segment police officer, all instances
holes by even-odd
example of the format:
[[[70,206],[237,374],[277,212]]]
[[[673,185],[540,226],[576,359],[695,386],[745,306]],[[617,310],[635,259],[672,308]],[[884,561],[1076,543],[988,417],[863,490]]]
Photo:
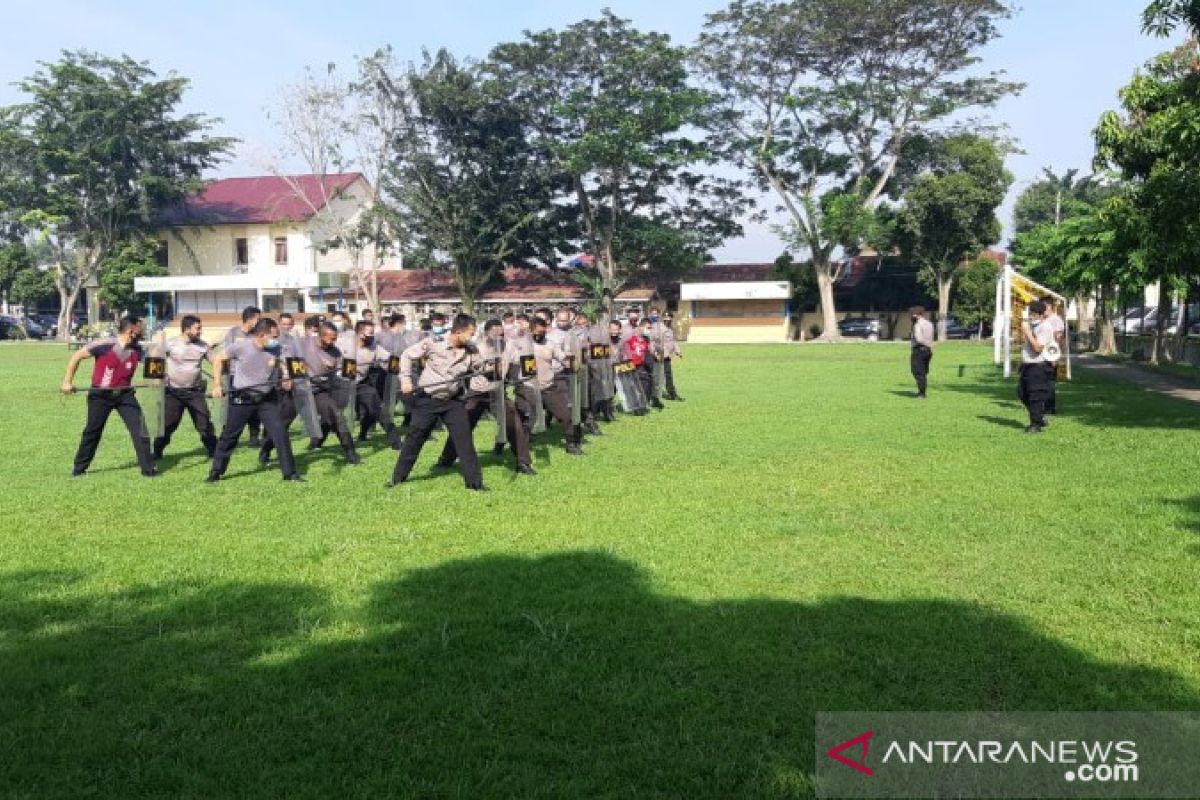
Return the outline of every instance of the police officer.
[[[467,314],[457,314],[446,337],[440,341],[429,339],[421,341],[404,351],[401,356],[402,394],[414,396],[411,427],[404,439],[389,487],[406,482],[421,450],[438,421],[444,422],[454,443],[466,487],[471,490],[485,491],[481,469],[474,444],[464,399],[467,391],[465,384],[471,377],[481,374],[483,362],[478,350],[471,342],[476,330],[475,320]],[[424,366],[416,383],[412,380],[412,364],[424,360]]]
[[[586,370],[587,378],[586,385],[587,393],[578,397],[578,401],[582,404],[581,423],[587,434],[602,436],[603,432],[597,423],[597,413],[599,386],[602,377],[600,364],[594,364],[590,356],[592,345],[596,343],[603,343],[603,331],[593,325],[593,317],[589,312],[581,310],[574,317],[574,326],[572,333],[576,340],[576,352],[581,356],[576,365],[577,370]]]
[[[61,390],[65,394],[75,394],[74,378],[80,363],[89,358],[96,359],[87,400],[87,419],[75,458],[72,477],[84,476],[93,459],[109,416],[114,411],[118,413],[130,434],[142,475],[153,478],[158,474],[155,468],[150,443],[143,430],[143,416],[132,386],[132,380],[145,353],[139,343],[143,323],[138,317],[126,316],[119,321],[116,336],[90,343],[80,348],[69,359]]]
[[[339,336],[337,326],[330,322],[323,322],[317,337],[306,341],[301,353],[307,367],[314,396],[314,401],[322,430],[322,437],[310,441],[310,449],[320,448],[331,431],[335,433],[349,464],[357,465],[362,462],[356,451],[354,441],[335,394],[344,357],[336,343]]]
[[[474,378],[469,382],[465,405],[471,430],[475,429],[485,412],[492,408],[492,399],[514,367],[519,367],[520,351],[516,342],[506,341],[501,321],[494,319],[485,323],[483,334],[477,345],[489,375]],[[516,474],[537,475],[532,466],[528,440],[529,412],[527,407],[523,417],[516,404],[506,400],[504,412],[507,440],[516,457]],[[451,468],[458,457],[454,439],[450,437],[445,444],[437,464],[441,468]],[[497,445],[496,455],[503,454],[503,445]]]
[[[927,377],[933,352],[934,338],[934,327],[927,317],[926,310],[923,306],[915,306],[910,309],[912,323],[910,369],[917,386],[917,398],[926,399]]]
[[[154,440],[153,453],[155,460],[161,459],[181,421],[185,408],[189,413],[209,458],[213,457],[217,440],[206,401],[206,388],[201,367],[205,361],[215,362],[215,357],[211,348],[202,338],[202,322],[197,316],[185,315],[181,320],[181,335],[167,340],[164,349],[166,368],[163,435]]]
[[[236,342],[246,339],[257,323],[261,315],[261,309],[253,306],[248,306],[241,312],[241,324],[232,326],[227,332],[222,343],[222,352],[226,352]],[[261,424],[256,414],[250,418],[249,427],[250,434],[249,439],[250,446],[257,447],[261,444],[260,434]],[[230,363],[229,374],[231,378],[236,372],[236,361]]]
[[[302,359],[300,351],[304,339],[295,334],[295,322],[292,314],[285,312],[280,315],[279,324],[278,345],[268,345],[268,349],[272,354],[281,359],[282,373],[287,375],[286,366],[289,359]],[[279,391],[279,411],[282,424],[286,435],[298,414],[293,388],[290,386],[286,389],[281,387]],[[260,464],[265,465],[269,463],[274,446],[272,439],[268,436],[262,442],[258,458]],[[319,324],[317,317],[309,317],[305,323],[305,331],[309,329],[309,320],[313,323],[311,327],[314,331]]]
[[[1041,433],[1046,426],[1045,411],[1051,392],[1050,374],[1056,369],[1056,364],[1047,360],[1044,353],[1047,346],[1055,343],[1055,332],[1053,326],[1046,320],[1047,306],[1041,301],[1036,301],[1029,305],[1029,319],[1022,324],[1023,341],[1018,389],[1018,397],[1028,410],[1029,423],[1024,432],[1031,434]]]
[[[683,358],[673,325],[674,321],[673,316],[668,312],[662,316],[661,322],[657,323],[661,328],[661,336],[664,366],[664,380],[667,399],[677,402],[683,402],[684,398],[677,393],[673,375],[673,360]]]
[[[1049,325],[1054,335],[1054,339],[1061,353],[1066,350],[1066,323],[1058,313],[1057,306],[1051,296],[1040,298],[1046,307],[1046,315],[1043,323]],[[1049,371],[1050,395],[1046,405],[1045,416],[1054,416],[1057,412],[1057,384],[1058,376],[1057,365],[1054,370]]]
[[[582,431],[573,423],[569,400],[569,382],[573,377],[567,369],[569,354],[560,343],[555,343],[548,335],[546,321],[536,315],[531,322],[534,355],[536,360],[538,385],[541,392],[543,408],[563,426],[566,452],[571,455],[584,455],[580,446]],[[565,337],[558,337],[561,343]]]
[[[224,475],[241,433],[252,417],[258,416],[279,454],[280,467],[285,481],[304,481],[297,471],[290,443],[280,415],[279,402],[279,389],[291,389],[291,383],[282,372],[281,358],[272,351],[278,348],[278,326],[273,319],[261,318],[248,336],[236,342],[222,354],[214,366],[214,386],[212,394],[216,398],[222,397],[223,389],[221,383],[222,371],[227,361],[236,361],[239,367],[233,376],[229,411],[206,482],[215,483]]]
[[[399,433],[390,415],[383,414],[383,402],[380,388],[386,376],[387,366],[391,353],[377,343],[372,323],[362,320],[354,326],[357,338],[356,408],[360,426],[358,441],[365,442],[372,428],[378,424],[384,429],[389,445],[399,450]]]

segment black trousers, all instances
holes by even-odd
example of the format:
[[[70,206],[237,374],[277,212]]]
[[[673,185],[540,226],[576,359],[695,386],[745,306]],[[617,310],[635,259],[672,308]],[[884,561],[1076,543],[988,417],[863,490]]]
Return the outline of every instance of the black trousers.
[[[677,391],[674,383],[672,362],[672,358],[664,358],[664,366],[665,388],[667,397],[672,398],[677,397]]]
[[[354,452],[354,442],[347,423],[334,395],[328,391],[315,391],[314,400],[323,435],[322,440],[331,432],[335,432],[339,442],[347,454]]]
[[[653,369],[653,362],[649,358],[637,369],[636,374],[647,402],[653,404],[657,399],[655,393]]]
[[[573,376],[565,375],[556,377],[551,387],[542,391],[543,407],[553,419],[557,420],[564,430],[564,437],[566,445],[579,444],[581,437],[581,429],[572,423],[569,399],[569,390],[567,382]]]
[[[210,458],[214,455],[217,438],[211,419],[203,388],[177,389],[168,387],[165,391],[164,412],[164,435],[155,439],[153,446],[155,455],[161,456],[181,422],[185,409],[189,414],[194,426]]]
[[[278,394],[273,394],[267,399],[255,405],[234,404],[232,396],[224,427],[218,441],[211,468],[210,474],[219,477],[225,473],[242,432],[254,418],[258,418],[266,430],[267,435],[279,453],[279,462],[284,478],[296,475],[296,467],[289,439],[280,412],[280,402]]]
[[[1033,363],[1031,364],[1022,364],[1020,368],[1018,388],[1018,398],[1028,409],[1030,425],[1045,426],[1045,421],[1046,406],[1051,396],[1051,370],[1057,369],[1054,365],[1043,363]]]
[[[133,389],[121,389],[115,390],[93,389],[87,394],[87,418],[75,458],[73,470],[74,474],[81,474],[87,471],[94,457],[110,414],[115,411],[121,418],[130,434],[141,471],[144,475],[154,471],[154,463],[149,439],[143,435],[142,413]]]
[[[438,400],[426,395],[419,395],[414,398],[411,427],[404,439],[393,474],[393,483],[399,483],[407,479],[425,443],[438,422],[443,422],[455,447],[456,454],[461,463],[461,468],[465,484],[469,488],[482,487],[482,473],[472,434],[472,428],[464,401],[460,399]]]
[[[1048,370],[1049,390],[1049,396],[1046,405],[1045,413],[1052,415],[1057,413],[1056,403],[1057,399],[1057,390],[1058,374],[1057,363],[1052,368]]]
[[[921,345],[912,347],[910,360],[911,372],[916,382],[918,393],[924,396],[927,386],[927,377],[932,356],[932,350],[928,347]]]
[[[377,423],[389,434],[395,426],[394,421],[382,413],[383,403],[381,396],[376,384],[373,380],[369,379],[358,384],[356,388],[356,412],[360,426],[360,437],[365,437]]]
[[[278,395],[279,401],[279,413],[285,436],[287,436],[290,426],[298,416],[293,393],[281,390]],[[260,452],[265,456],[269,457],[275,446],[272,439],[269,435],[262,443]]]
[[[523,416],[513,403],[508,402],[505,406],[507,439],[509,445],[516,457],[517,465],[531,466],[528,438],[529,426],[529,417],[528,406]],[[490,396],[477,395],[467,398],[464,402],[470,427],[474,431],[483,415],[491,406]],[[453,465],[457,459],[457,449],[453,438],[449,438],[443,448],[439,463],[448,467]]]

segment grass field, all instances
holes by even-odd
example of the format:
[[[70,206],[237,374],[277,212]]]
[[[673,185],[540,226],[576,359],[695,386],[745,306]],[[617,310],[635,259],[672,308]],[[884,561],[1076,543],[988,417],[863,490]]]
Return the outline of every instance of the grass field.
[[[395,453],[377,446],[361,468],[343,468],[335,449],[300,456],[307,484],[284,484],[241,447],[224,482],[207,486],[200,444],[186,420],[157,481],[139,477],[125,431],[115,416],[89,477],[67,480],[84,413],[83,399],[55,396],[66,354],[59,346],[0,346],[0,470],[0,796],[7,798],[150,797],[811,797],[814,713],[823,710],[1200,710],[1200,408],[1118,385],[1081,380],[1060,390],[1060,416],[1043,436],[1026,436],[1011,384],[994,377],[986,347],[950,344],[935,354],[929,401],[912,400],[906,350],[896,345],[693,347],[676,371],[686,402],[646,419],[622,419],[573,460],[549,441],[536,452],[537,479],[520,479],[485,455],[486,496],[465,492],[457,474],[431,476],[429,447],[408,486],[384,492]]]

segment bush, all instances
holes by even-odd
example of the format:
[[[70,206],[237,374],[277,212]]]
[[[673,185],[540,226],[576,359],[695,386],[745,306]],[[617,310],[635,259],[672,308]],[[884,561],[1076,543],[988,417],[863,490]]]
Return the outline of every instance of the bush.
[[[819,325],[814,323],[815,324],[810,325],[808,332],[811,339],[815,339],[821,335],[822,329]]]
[[[6,338],[10,340],[26,340],[28,336],[24,329],[18,326],[13,326],[7,329]]]

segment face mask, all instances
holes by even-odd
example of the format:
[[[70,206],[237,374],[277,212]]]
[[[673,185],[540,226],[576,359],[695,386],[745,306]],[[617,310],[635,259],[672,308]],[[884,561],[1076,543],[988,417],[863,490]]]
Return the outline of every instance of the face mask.
[[[562,321],[557,323],[557,327],[561,330],[565,331],[570,329],[572,323],[568,321]]]
[[[375,336],[368,336],[363,338],[363,346],[366,348],[370,348],[374,346],[375,340]]]
[[[445,326],[438,326],[436,325],[431,328],[433,334],[438,335],[444,335],[447,330]]]
[[[200,336],[196,335],[188,334],[187,338],[190,343],[194,344],[200,341]]]
[[[610,339],[612,343],[618,343],[620,338],[620,334],[610,334]]]
[[[651,315],[649,318],[651,322],[656,323],[658,322],[659,318],[659,317],[655,315]]]
[[[348,328],[348,323],[338,321],[336,325],[338,332],[345,332]]]
[[[544,343],[546,338],[546,333],[537,333],[533,335],[534,341],[539,344]]]

